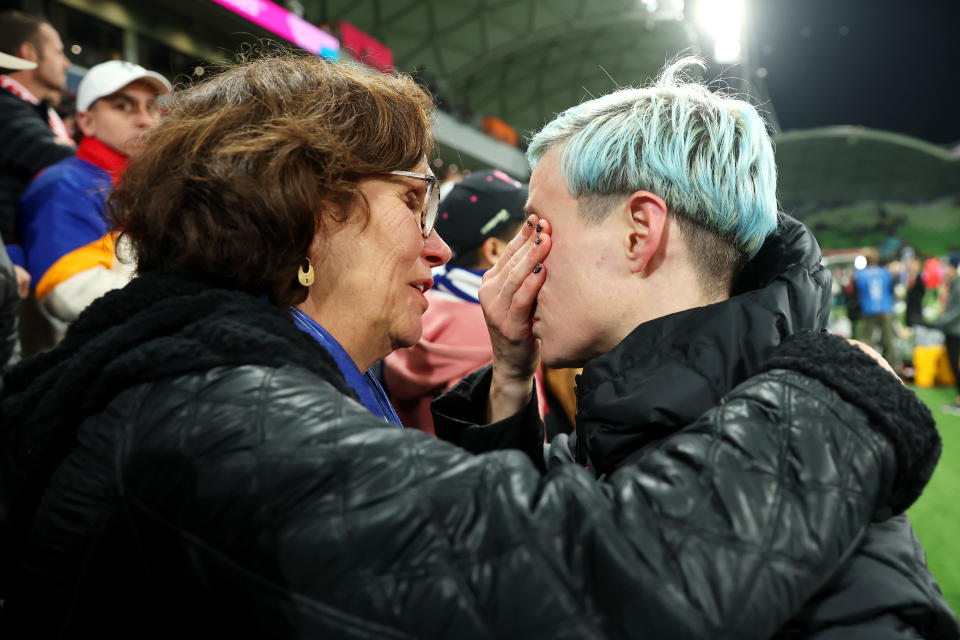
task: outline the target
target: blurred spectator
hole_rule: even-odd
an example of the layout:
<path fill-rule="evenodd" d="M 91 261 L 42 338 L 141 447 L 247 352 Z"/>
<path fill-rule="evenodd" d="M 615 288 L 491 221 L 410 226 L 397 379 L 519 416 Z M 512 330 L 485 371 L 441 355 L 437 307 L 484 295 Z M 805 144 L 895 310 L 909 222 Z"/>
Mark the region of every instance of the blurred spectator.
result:
<path fill-rule="evenodd" d="M 440 196 L 442 200 L 448 195 L 455 185 L 459 183 L 465 178 L 464 174 L 460 172 L 459 167 L 455 164 L 449 164 L 446 169 L 446 173 L 440 184 Z"/>
<path fill-rule="evenodd" d="M 76 156 L 62 160 L 41 173 L 24 192 L 17 211 L 17 223 L 30 272 L 34 279 L 35 295 L 42 309 L 58 322 L 69 323 L 94 300 L 110 290 L 124 286 L 132 276 L 132 260 L 127 265 L 117 259 L 116 232 L 109 230 L 105 199 L 123 171 L 130 156 L 136 154 L 142 142 L 142 134 L 157 121 L 157 98 L 171 90 L 169 82 L 159 74 L 127 62 L 109 61 L 92 67 L 79 84 L 77 99 L 77 123 L 83 135 Z"/>
<path fill-rule="evenodd" d="M 21 267 L 12 263 L 7 252 L 2 234 L 0 234 L 0 373 L 6 365 L 15 363 L 19 358 L 19 346 L 17 316 L 20 300 L 28 295 L 30 282 L 29 273 Z M 33 69 L 37 67 L 36 63 L 6 53 L 0 52 L 0 74 Z M 2 376 L 0 376 L 0 391 L 2 391 Z"/>
<path fill-rule="evenodd" d="M 0 236 L 10 245 L 16 244 L 15 213 L 16 203 L 29 181 L 43 168 L 73 154 L 75 146 L 65 126 L 52 105 L 59 103 L 66 86 L 66 73 L 69 65 L 59 34 L 43 17 L 25 14 L 18 11 L 0 12 L 0 48 L 3 52 L 32 62 L 32 68 L 14 69 L 0 76 Z M 14 263 L 22 267 L 24 263 L 19 247 L 10 246 L 8 250 Z"/>
<path fill-rule="evenodd" d="M 906 263 L 907 279 L 906 310 L 905 323 L 907 327 L 923 326 L 925 323 L 923 316 L 923 300 L 926 292 L 926 288 L 921 273 L 921 264 L 919 258 L 913 257 Z"/>
<path fill-rule="evenodd" d="M 945 271 L 946 281 L 950 286 L 942 313 L 936 323 L 937 327 L 944 332 L 947 351 L 951 369 L 954 375 L 958 393 L 954 403 L 944 406 L 943 410 L 954 415 L 960 415 L 960 280 L 958 280 L 958 266 L 960 266 L 960 251 L 955 251 L 948 256 Z"/>
<path fill-rule="evenodd" d="M 447 265 L 433 269 L 434 288 L 426 293 L 430 305 L 423 317 L 423 336 L 415 346 L 395 351 L 384 360 L 382 373 L 386 390 L 403 424 L 434 433 L 430 404 L 434 398 L 453 386 L 467 374 L 490 363 L 493 355 L 490 338 L 477 296 L 483 273 L 494 265 L 525 219 L 524 207 L 528 192 L 527 187 L 500 171 L 481 171 L 459 181 L 440 204 L 436 230 L 453 251 L 454 257 Z"/>
<path fill-rule="evenodd" d="M 894 347 L 894 311 L 893 278 L 888 268 L 877 265 L 877 251 L 866 251 L 867 267 L 858 271 L 855 276 L 855 283 L 861 316 L 859 321 L 860 329 L 855 337 L 881 351 L 883 355 L 895 368 L 899 369 L 898 353 Z M 879 330 L 880 338 L 879 344 L 875 336 Z"/>
<path fill-rule="evenodd" d="M 924 284 L 927 289 L 936 289 L 942 285 L 944 281 L 944 268 L 940 261 L 935 258 L 928 258 L 924 263 L 922 277 Z"/>

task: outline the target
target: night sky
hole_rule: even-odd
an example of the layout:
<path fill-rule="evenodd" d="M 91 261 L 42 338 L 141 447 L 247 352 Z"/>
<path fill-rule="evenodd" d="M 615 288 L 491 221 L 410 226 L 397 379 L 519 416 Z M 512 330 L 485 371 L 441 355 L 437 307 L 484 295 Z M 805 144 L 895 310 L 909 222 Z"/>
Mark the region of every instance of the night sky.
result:
<path fill-rule="evenodd" d="M 749 17 L 747 28 L 753 68 L 766 68 L 765 82 L 782 131 L 832 125 L 853 124 L 911 135 L 933 143 L 951 146 L 960 143 L 960 0 L 753 0 L 748 3 Z"/>

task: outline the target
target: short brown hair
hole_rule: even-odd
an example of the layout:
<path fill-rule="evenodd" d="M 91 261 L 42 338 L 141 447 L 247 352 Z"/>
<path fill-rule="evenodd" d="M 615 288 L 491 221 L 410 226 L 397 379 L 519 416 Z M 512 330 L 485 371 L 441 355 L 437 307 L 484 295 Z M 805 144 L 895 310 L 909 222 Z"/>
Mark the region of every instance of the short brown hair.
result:
<path fill-rule="evenodd" d="M 284 52 L 241 62 L 192 87 L 174 92 L 162 120 L 149 134 L 143 149 L 132 161 L 108 202 L 114 222 L 133 243 L 140 273 L 162 268 L 186 269 L 256 295 L 265 294 L 276 304 L 296 304 L 306 298 L 306 289 L 298 284 L 296 275 L 318 230 L 330 219 L 342 220 L 358 202 L 363 216 L 370 213 L 357 183 L 362 178 L 415 167 L 432 149 L 429 118 L 434 104 L 409 76 L 381 74 L 355 65 L 332 63 L 317 57 Z"/>
<path fill-rule="evenodd" d="M 35 48 L 38 56 L 42 56 L 43 40 L 40 29 L 43 24 L 50 24 L 44 16 L 23 13 L 15 10 L 0 12 L 0 51 L 7 54 L 16 56 L 22 44 L 29 41 Z"/>

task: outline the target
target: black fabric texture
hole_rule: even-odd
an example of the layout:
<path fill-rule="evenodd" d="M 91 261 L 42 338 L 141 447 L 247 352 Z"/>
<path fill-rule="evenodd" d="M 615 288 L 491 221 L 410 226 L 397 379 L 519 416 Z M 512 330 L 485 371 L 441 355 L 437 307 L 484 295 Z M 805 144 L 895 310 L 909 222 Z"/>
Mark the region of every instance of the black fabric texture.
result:
<path fill-rule="evenodd" d="M 942 442 L 929 409 L 914 393 L 904 387 L 898 378 L 878 366 L 872 358 L 839 336 L 824 334 L 802 334 L 784 343 L 765 363 L 764 369 L 789 369 L 819 380 L 866 414 L 875 428 L 894 444 L 898 460 L 897 478 L 890 505 L 894 515 L 902 513 L 917 500 L 931 477 L 942 452 Z"/>
<path fill-rule="evenodd" d="M 829 311 L 830 282 L 813 236 L 801 225 L 783 215 L 778 236 L 770 238 L 739 279 L 728 301 L 667 316 L 640 325 L 611 351 L 587 363 L 578 381 L 577 431 L 570 437 L 556 437 L 546 449 L 546 467 L 551 468 L 573 459 L 608 480 L 634 465 L 643 464 L 691 429 L 729 429 L 731 441 L 745 450 L 774 454 L 764 436 L 742 437 L 732 425 L 746 429 L 762 414 L 761 422 L 791 431 L 788 446 L 826 454 L 834 445 L 835 432 L 866 429 L 889 443 L 896 458 L 896 473 L 885 479 L 891 488 L 890 500 L 873 514 L 873 523 L 807 603 L 790 613 L 794 617 L 771 636 L 779 638 L 958 638 L 957 622 L 925 564 L 922 548 L 902 512 L 920 496 L 940 456 L 940 439 L 928 410 L 913 393 L 859 349 L 823 331 Z M 489 429 L 487 443 L 523 449 L 525 441 L 514 434 L 534 428 L 519 414 L 490 427 L 470 424 L 478 416 L 466 408 L 485 402 L 490 386 L 476 375 L 433 402 L 437 432 L 459 444 L 468 433 L 476 450 L 483 429 Z M 803 520 L 822 509 L 832 510 L 820 489 L 832 483 L 836 468 L 813 458 L 783 479 L 784 490 L 804 497 L 802 511 L 782 514 L 785 539 L 822 549 L 823 540 L 803 539 Z M 744 517 L 755 501 L 776 503 L 778 494 L 763 489 L 768 479 L 755 476 L 756 494 L 747 489 L 733 490 L 738 474 L 733 471 L 714 487 L 716 503 L 724 505 L 732 522 Z M 688 465 L 725 466 L 722 454 L 701 459 L 694 444 L 659 469 L 660 482 L 672 484 Z M 712 540 L 711 552 L 721 556 L 736 540 L 722 535 Z M 753 398 L 763 410 L 752 418 L 743 415 L 742 399 Z M 725 593 L 725 580 L 710 578 L 701 586 L 712 593 Z M 688 533 L 695 536 L 711 528 L 706 519 Z M 866 438 L 853 446 L 867 450 L 873 446 Z M 727 568 L 732 575 L 741 569 L 731 564 Z M 751 475 L 749 462 L 742 473 Z M 668 509 L 660 517 L 676 513 Z"/>
<path fill-rule="evenodd" d="M 643 633 L 646 638 L 769 638 L 814 596 L 863 538 L 878 510 L 885 508 L 897 466 L 892 445 L 856 411 L 817 380 L 781 369 L 760 373 L 690 425 L 656 442 L 601 483 L 579 464 L 562 464 L 543 474 L 518 450 L 473 454 L 415 430 L 403 430 L 375 417 L 346 393 L 341 376 L 315 345 L 280 312 L 255 298 L 176 274 L 148 274 L 90 307 L 60 349 L 14 368 L 2 400 L 2 488 L 5 617 L 33 637 L 174 637 L 185 636 L 404 638 L 620 638 Z M 803 469 L 831 469 L 830 477 L 796 475 Z M 11 540 L 10 528 L 30 533 Z M 837 411 L 849 421 L 826 420 Z"/>
<path fill-rule="evenodd" d="M 16 241 L 15 213 L 18 200 L 27 185 L 40 170 L 75 153 L 72 148 L 55 142 L 53 133 L 47 121 L 47 103 L 32 105 L 5 89 L 0 89 L 0 234 L 8 244 Z"/>
<path fill-rule="evenodd" d="M 488 393 L 493 367 L 489 365 L 466 376 L 458 386 L 459 390 L 456 395 L 442 395 L 432 403 L 431 408 L 435 412 L 435 426 L 437 437 L 452 442 L 474 454 L 493 450 L 514 449 L 529 452 L 532 460 L 539 468 L 544 468 L 543 456 L 539 452 L 544 440 L 544 427 L 539 418 L 536 394 L 532 393 L 524 409 L 517 414 L 492 424 L 485 424 Z"/>
<path fill-rule="evenodd" d="M 0 234 L 0 372 L 1 374 L 15 351 L 18 339 L 17 324 L 17 317 L 19 306 L 19 298 L 17 280 L 12 264 L 3 244 L 3 238 Z M 0 378 L 0 393 L 3 389 L 3 382 Z"/>
<path fill-rule="evenodd" d="M 21 543 L 46 481 L 74 445 L 76 430 L 85 417 L 96 413 L 120 391 L 145 381 L 223 366 L 250 364 L 277 367 L 293 364 L 325 376 L 340 391 L 355 398 L 327 351 L 293 325 L 284 312 L 249 294 L 219 288 L 185 273 L 156 271 L 135 279 L 123 290 L 110 292 L 87 308 L 70 327 L 63 341 L 54 349 L 21 362 L 4 376 L 4 396 L 0 402 L 0 477 L 3 481 L 0 503 L 0 547 L 15 548 Z M 15 467 L 18 471 L 14 478 L 9 473 Z"/>

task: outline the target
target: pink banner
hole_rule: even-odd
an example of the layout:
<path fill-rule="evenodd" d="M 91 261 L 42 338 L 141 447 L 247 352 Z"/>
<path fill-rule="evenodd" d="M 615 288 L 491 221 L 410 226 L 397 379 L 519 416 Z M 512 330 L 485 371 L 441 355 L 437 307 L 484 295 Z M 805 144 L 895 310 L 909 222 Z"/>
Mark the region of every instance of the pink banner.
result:
<path fill-rule="evenodd" d="M 312 53 L 333 59 L 338 59 L 339 42 L 335 37 L 268 0 L 211 0 L 217 4 L 249 20 Z"/>

